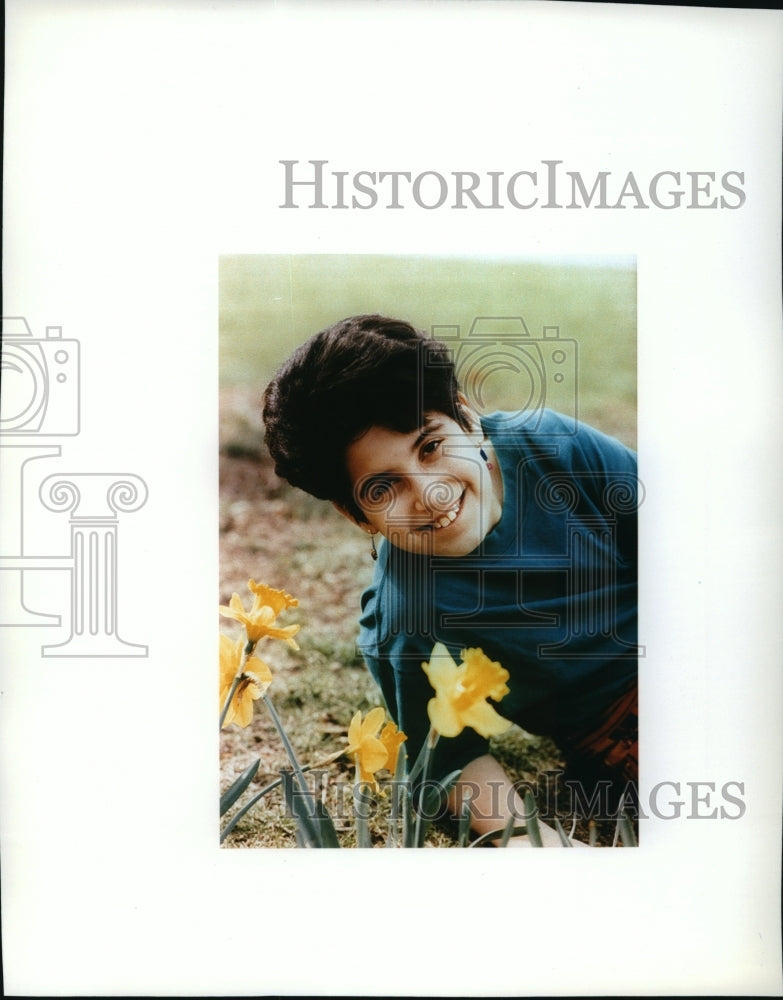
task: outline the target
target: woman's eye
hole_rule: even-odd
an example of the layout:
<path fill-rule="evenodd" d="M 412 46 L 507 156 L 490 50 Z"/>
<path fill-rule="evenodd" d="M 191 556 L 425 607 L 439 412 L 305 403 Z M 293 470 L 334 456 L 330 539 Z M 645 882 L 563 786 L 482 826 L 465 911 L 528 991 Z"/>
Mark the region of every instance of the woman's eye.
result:
<path fill-rule="evenodd" d="M 366 507 L 371 508 L 380 506 L 388 502 L 394 488 L 394 484 L 392 480 L 386 479 L 371 479 L 364 487 L 361 493 L 361 497 L 363 502 Z"/>
<path fill-rule="evenodd" d="M 424 444 L 422 447 L 421 452 L 422 457 L 429 457 L 437 453 L 442 443 L 441 439 L 432 439 Z"/>

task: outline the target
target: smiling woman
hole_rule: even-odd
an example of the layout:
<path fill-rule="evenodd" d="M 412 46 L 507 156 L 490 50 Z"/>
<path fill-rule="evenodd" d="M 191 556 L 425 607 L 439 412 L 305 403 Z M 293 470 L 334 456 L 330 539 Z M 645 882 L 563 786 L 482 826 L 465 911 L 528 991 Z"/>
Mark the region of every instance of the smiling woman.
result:
<path fill-rule="evenodd" d="M 553 737 L 590 782 L 613 776 L 622 797 L 637 778 L 636 697 L 636 461 L 633 451 L 584 423 L 543 408 L 479 415 L 460 390 L 448 348 L 403 321 L 364 314 L 341 321 L 311 338 L 284 364 L 265 392 L 266 441 L 280 477 L 332 503 L 362 530 L 382 535 L 374 578 L 362 597 L 359 647 L 397 725 L 408 735 L 407 750 L 412 761 L 427 738 L 432 687 L 423 667 L 434 644 L 452 656 L 477 648 L 508 671 L 508 691 L 503 701 L 503 716 L 530 732 Z M 438 743 L 432 766 L 435 777 L 462 770 L 455 801 L 469 788 L 474 801 L 473 830 L 482 834 L 524 810 L 479 728 Z M 486 801 L 499 801 L 498 814 L 486 813 Z M 504 786 L 508 794 L 486 795 Z"/>

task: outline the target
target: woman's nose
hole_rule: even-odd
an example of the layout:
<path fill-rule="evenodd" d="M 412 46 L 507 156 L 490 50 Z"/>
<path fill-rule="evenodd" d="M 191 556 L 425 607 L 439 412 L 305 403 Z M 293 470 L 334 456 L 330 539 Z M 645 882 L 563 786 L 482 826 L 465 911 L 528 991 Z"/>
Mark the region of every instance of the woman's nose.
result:
<path fill-rule="evenodd" d="M 413 510 L 418 513 L 423 513 L 427 512 L 427 506 L 425 500 L 425 495 L 426 495 L 423 483 L 419 482 L 415 482 L 411 489 L 412 503 Z"/>
<path fill-rule="evenodd" d="M 427 514 L 442 513 L 452 507 L 459 497 L 459 491 L 456 484 L 442 479 L 434 479 L 430 477 L 416 477 L 411 487 L 413 499 L 413 508 L 415 512 Z"/>

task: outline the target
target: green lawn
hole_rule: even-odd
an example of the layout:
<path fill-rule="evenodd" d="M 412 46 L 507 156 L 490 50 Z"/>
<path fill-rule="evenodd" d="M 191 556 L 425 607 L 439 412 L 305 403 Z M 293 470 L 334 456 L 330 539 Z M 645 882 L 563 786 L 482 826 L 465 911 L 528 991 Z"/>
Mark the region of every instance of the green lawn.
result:
<path fill-rule="evenodd" d="M 636 424 L 636 274 L 633 259 L 593 262 L 537 259 L 354 255 L 224 256 L 220 263 L 220 374 L 222 387 L 247 382 L 262 387 L 294 348 L 318 330 L 350 314 L 376 312 L 401 318 L 427 331 L 433 326 L 460 327 L 464 338 L 477 316 L 522 316 L 533 341 L 542 339 L 543 327 L 558 327 L 562 339 L 576 342 L 577 362 L 565 385 L 565 404 L 575 391 L 577 416 L 634 445 Z M 519 409 L 519 383 L 501 372 L 492 384 L 492 398 L 502 408 Z M 561 408 L 557 394 L 547 403 Z"/>

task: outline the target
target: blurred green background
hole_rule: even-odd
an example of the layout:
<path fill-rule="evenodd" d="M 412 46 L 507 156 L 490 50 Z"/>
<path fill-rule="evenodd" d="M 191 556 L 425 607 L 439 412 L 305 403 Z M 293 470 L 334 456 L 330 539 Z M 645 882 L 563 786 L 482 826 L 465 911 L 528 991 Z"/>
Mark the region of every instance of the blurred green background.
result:
<path fill-rule="evenodd" d="M 533 341 L 542 338 L 544 327 L 559 327 L 561 339 L 576 341 L 576 365 L 562 388 L 567 406 L 569 394 L 576 394 L 576 416 L 635 447 L 636 437 L 636 271 L 634 258 L 490 258 L 324 254 L 320 255 L 231 255 L 220 258 L 220 387 L 257 386 L 259 394 L 292 349 L 319 330 L 344 317 L 361 313 L 380 313 L 406 320 L 427 332 L 433 326 L 460 327 L 464 338 L 477 316 L 522 316 Z M 511 410 L 520 408 L 519 383 L 511 373 L 498 370 L 488 385 L 493 405 Z M 561 410 L 557 392 L 547 397 L 547 404 Z"/>

